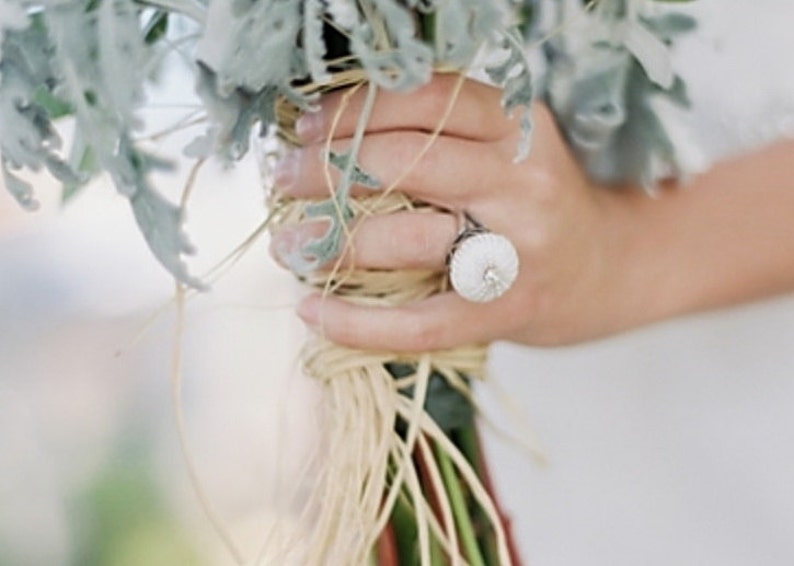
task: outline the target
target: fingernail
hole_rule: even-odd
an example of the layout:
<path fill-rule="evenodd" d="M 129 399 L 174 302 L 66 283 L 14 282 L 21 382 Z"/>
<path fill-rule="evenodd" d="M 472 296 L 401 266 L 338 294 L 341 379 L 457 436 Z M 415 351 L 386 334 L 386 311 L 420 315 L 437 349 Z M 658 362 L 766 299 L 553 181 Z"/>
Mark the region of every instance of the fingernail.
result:
<path fill-rule="evenodd" d="M 320 295 L 312 294 L 303 298 L 298 305 L 297 310 L 298 315 L 306 325 L 312 328 L 316 328 L 319 326 L 320 306 L 322 299 Z"/>
<path fill-rule="evenodd" d="M 285 193 L 294 186 L 298 176 L 300 161 L 300 149 L 291 149 L 284 155 L 276 165 L 274 172 L 274 182 L 277 189 Z"/>
<path fill-rule="evenodd" d="M 282 266 L 296 273 L 303 273 L 302 268 L 306 261 L 303 254 L 303 249 L 312 238 L 311 234 L 305 225 L 299 225 L 279 229 L 272 235 L 270 245 L 270 253 Z"/>
<path fill-rule="evenodd" d="M 312 142 L 317 141 L 321 138 L 324 122 L 324 117 L 322 109 L 302 114 L 297 121 L 295 126 L 296 132 L 302 141 L 307 142 Z"/>
<path fill-rule="evenodd" d="M 281 229 L 272 234 L 270 241 L 269 248 L 270 255 L 283 267 L 288 267 L 286 259 L 292 253 L 293 243 L 293 238 L 288 229 Z"/>

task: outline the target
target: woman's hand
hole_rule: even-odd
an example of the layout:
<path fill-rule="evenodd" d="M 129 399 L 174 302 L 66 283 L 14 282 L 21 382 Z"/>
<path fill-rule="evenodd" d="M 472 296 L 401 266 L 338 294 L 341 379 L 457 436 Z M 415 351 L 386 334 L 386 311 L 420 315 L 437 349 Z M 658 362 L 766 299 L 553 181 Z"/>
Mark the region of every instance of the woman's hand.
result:
<path fill-rule="evenodd" d="M 501 111 L 499 90 L 471 81 L 465 81 L 446 124 L 426 155 L 402 178 L 445 112 L 459 78 L 445 74 L 411 95 L 380 92 L 359 158 L 360 165 L 387 186 L 400 177 L 398 190 L 451 211 L 467 212 L 492 231 L 508 237 L 519 251 L 519 278 L 505 295 L 487 304 L 468 303 L 452 291 L 397 308 L 358 307 L 333 296 L 310 295 L 297 308 L 304 321 L 338 344 L 367 349 L 422 351 L 504 339 L 531 345 L 559 345 L 589 340 L 673 316 L 740 303 L 794 289 L 794 142 L 784 142 L 721 164 L 684 187 L 664 187 L 656 200 L 633 188 L 597 188 L 582 174 L 545 106 L 534 107 L 533 148 L 527 160 L 513 163 L 519 138 L 518 119 L 508 120 Z M 443 268 L 447 252 L 460 227 L 454 214 L 403 213 L 362 219 L 352 242 L 356 266 L 378 268 Z M 329 197 L 320 150 L 344 95 L 337 93 L 323 98 L 320 113 L 306 115 L 297 125 L 306 146 L 286 159 L 277 172 L 277 189 L 289 196 L 320 199 Z M 364 97 L 360 91 L 346 105 L 333 133 L 338 149 L 348 147 Z M 274 237 L 274 251 L 317 235 L 317 226 L 305 226 L 306 235 L 290 229 Z"/>
<path fill-rule="evenodd" d="M 308 325 L 322 328 L 323 335 L 340 344 L 370 349 L 427 350 L 506 338 L 530 344 L 557 344 L 582 340 L 615 331 L 614 294 L 618 278 L 611 239 L 606 192 L 594 191 L 569 153 L 547 110 L 540 105 L 534 109 L 535 130 L 530 158 L 517 164 L 513 162 L 519 138 L 518 119 L 507 120 L 500 105 L 500 90 L 467 80 L 441 133 L 425 156 L 408 173 L 396 188 L 412 197 L 452 211 L 466 211 L 494 232 L 504 235 L 514 243 L 521 259 L 518 280 L 504 296 L 488 304 L 473 304 L 450 292 L 398 308 L 359 307 L 334 297 L 307 296 L 298 312 Z M 427 87 L 409 95 L 380 92 L 358 160 L 363 168 L 388 186 L 413 163 L 446 110 L 459 78 L 449 75 L 436 77 Z M 448 250 L 459 229 L 455 214 L 406 212 L 365 218 L 356 230 L 352 244 L 357 267 L 398 269 L 409 268 L 443 269 Z M 342 101 L 341 93 L 324 97 L 320 113 L 307 115 L 298 123 L 298 132 L 307 145 L 288 157 L 277 172 L 277 189 L 288 196 L 320 199 L 329 196 L 320 150 Z M 353 96 L 344 109 L 334 131 L 334 145 L 346 148 L 353 133 L 364 96 L 362 91 Z M 306 239 L 292 229 L 275 237 L 273 250 Z"/>

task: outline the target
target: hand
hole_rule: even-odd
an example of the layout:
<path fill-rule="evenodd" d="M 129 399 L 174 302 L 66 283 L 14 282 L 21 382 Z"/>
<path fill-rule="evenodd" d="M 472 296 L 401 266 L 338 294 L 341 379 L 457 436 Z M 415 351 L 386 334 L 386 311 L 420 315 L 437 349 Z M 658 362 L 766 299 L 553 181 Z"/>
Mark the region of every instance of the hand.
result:
<path fill-rule="evenodd" d="M 454 211 L 466 211 L 488 228 L 511 239 L 520 255 L 519 279 L 503 297 L 487 304 L 473 304 L 450 291 L 404 307 L 378 308 L 357 306 L 331 296 L 310 295 L 299 305 L 299 316 L 334 342 L 359 348 L 418 351 L 505 339 L 531 344 L 564 344 L 614 332 L 621 321 L 613 309 L 617 275 L 608 212 L 609 192 L 594 190 L 570 154 L 547 109 L 539 105 L 534 110 L 533 147 L 529 158 L 517 164 L 513 162 L 519 137 L 518 120 L 504 117 L 498 89 L 466 80 L 444 129 L 423 158 L 396 188 L 415 198 Z M 458 76 L 437 76 L 429 85 L 409 95 L 379 92 L 359 159 L 362 167 L 388 185 L 403 173 L 421 150 L 453 95 Z M 459 227 L 455 215 L 440 213 L 422 214 L 406 212 L 363 219 L 352 240 L 357 267 L 397 269 L 412 268 L 443 269 L 446 255 Z M 328 198 L 320 148 L 343 98 L 338 92 L 322 99 L 320 113 L 307 115 L 297 127 L 307 146 L 291 155 L 277 173 L 277 189 L 288 196 L 303 198 Z M 352 97 L 334 129 L 335 145 L 348 146 L 364 97 L 363 90 Z M 293 230 L 275 235 L 273 249 L 277 249 L 288 240 L 305 240 Z"/>

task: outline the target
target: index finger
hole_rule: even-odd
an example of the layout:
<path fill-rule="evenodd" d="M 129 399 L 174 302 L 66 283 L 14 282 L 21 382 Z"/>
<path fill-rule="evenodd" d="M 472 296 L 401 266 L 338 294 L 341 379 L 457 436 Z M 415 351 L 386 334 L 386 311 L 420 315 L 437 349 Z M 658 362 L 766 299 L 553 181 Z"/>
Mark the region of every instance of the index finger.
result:
<path fill-rule="evenodd" d="M 367 132 L 385 132 L 397 130 L 416 130 L 430 133 L 442 125 L 441 134 L 479 141 L 493 141 L 506 135 L 512 127 L 502 108 L 500 91 L 490 86 L 464 77 L 458 74 L 435 75 L 429 83 L 410 93 L 402 93 L 380 90 L 367 124 Z M 359 88 L 355 90 L 339 90 L 326 95 L 321 99 L 318 111 L 302 115 L 296 125 L 296 131 L 303 142 L 310 143 L 332 136 L 336 138 L 352 137 L 365 105 L 366 89 Z"/>

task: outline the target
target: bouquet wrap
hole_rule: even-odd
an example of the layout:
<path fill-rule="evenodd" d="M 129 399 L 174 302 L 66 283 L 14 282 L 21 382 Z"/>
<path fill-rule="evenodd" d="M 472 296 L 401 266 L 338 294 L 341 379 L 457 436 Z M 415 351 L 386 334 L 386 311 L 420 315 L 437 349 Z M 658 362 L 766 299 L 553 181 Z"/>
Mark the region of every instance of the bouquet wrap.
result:
<path fill-rule="evenodd" d="M 307 509 L 311 509 L 307 540 L 306 564 L 362 564 L 394 516 L 398 503 L 404 516 L 409 515 L 408 537 L 398 537 L 393 529 L 388 530 L 404 556 L 415 553 L 420 564 L 437 564 L 439 555 L 453 563 L 513 564 L 506 533 L 492 496 L 480 476 L 478 454 L 466 454 L 450 433 L 472 434 L 474 427 L 470 380 L 484 378 L 486 353 L 484 345 L 408 356 L 396 353 L 356 351 L 336 345 L 315 334 L 306 345 L 303 354 L 307 374 L 323 383 L 327 405 L 322 470 Z M 442 271 L 372 271 L 341 268 L 307 277 L 306 283 L 333 292 L 355 302 L 368 305 L 395 306 L 419 300 L 447 289 L 447 274 Z M 396 193 L 354 201 L 359 214 L 385 214 L 406 210 L 430 210 L 430 206 L 414 203 L 402 194 Z M 302 221 L 305 202 L 281 203 L 277 224 L 283 226 Z M 448 411 L 439 419 L 431 413 L 434 401 L 427 399 L 438 392 L 461 406 L 450 416 Z M 476 533 L 471 525 L 472 515 L 480 522 Z M 450 500 L 463 497 L 464 505 Z"/>

